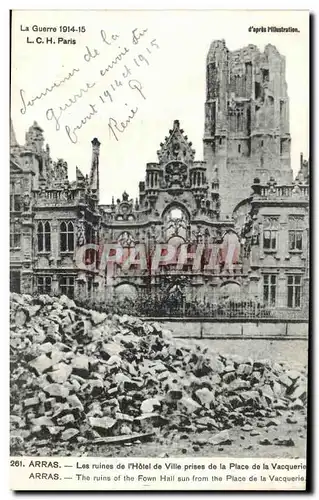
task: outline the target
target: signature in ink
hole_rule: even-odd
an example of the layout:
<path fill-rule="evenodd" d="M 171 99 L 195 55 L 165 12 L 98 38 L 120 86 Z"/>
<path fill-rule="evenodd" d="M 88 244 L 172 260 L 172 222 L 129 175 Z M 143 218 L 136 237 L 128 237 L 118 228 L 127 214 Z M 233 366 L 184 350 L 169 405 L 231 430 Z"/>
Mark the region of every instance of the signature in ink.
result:
<path fill-rule="evenodd" d="M 110 135 L 112 134 L 113 138 L 117 141 L 119 141 L 119 134 L 122 134 L 128 127 L 131 124 L 139 109 L 137 106 L 131 109 L 130 113 L 124 121 L 119 122 L 114 118 L 110 116 L 108 123 L 108 127 Z M 144 101 L 146 98 L 142 91 L 143 88 L 141 83 L 137 80 L 131 80 L 127 83 L 132 90 L 137 90 L 142 98 L 143 97 Z"/>

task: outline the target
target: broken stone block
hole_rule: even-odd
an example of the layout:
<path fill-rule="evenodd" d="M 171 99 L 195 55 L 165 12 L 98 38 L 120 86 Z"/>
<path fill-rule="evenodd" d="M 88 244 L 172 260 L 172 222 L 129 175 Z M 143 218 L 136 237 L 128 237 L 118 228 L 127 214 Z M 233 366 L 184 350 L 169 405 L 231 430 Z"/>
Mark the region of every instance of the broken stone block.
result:
<path fill-rule="evenodd" d="M 257 360 L 253 362 L 254 371 L 256 369 L 257 371 L 262 370 L 263 370 L 266 368 L 271 368 L 272 364 L 270 360 L 268 359 L 264 359 L 260 360 Z"/>
<path fill-rule="evenodd" d="M 116 387 L 112 387 L 107 390 L 108 395 L 112 396 L 113 395 L 117 394 L 118 392 L 118 387 L 114 386 Z"/>
<path fill-rule="evenodd" d="M 201 405 L 200 405 L 190 397 L 185 396 L 183 397 L 178 402 L 178 408 L 183 411 L 184 411 L 189 414 L 192 414 L 199 411 L 201 409 Z"/>
<path fill-rule="evenodd" d="M 10 423 L 13 423 L 18 425 L 18 427 L 20 423 L 24 423 L 23 422 L 22 416 L 21 418 L 20 416 L 11 414 L 10 417 Z"/>
<path fill-rule="evenodd" d="M 231 371 L 224 374 L 222 379 L 225 383 L 229 384 L 235 380 L 236 379 L 236 375 L 235 371 Z"/>
<path fill-rule="evenodd" d="M 67 396 L 66 400 L 70 407 L 71 408 L 77 408 L 81 411 L 84 411 L 84 409 L 83 405 L 79 399 L 75 394 L 74 394 Z"/>
<path fill-rule="evenodd" d="M 64 363 L 59 363 L 55 368 L 54 370 L 49 373 L 49 375 L 53 382 L 55 382 L 61 384 L 65 383 L 68 379 L 72 372 L 72 366 Z"/>
<path fill-rule="evenodd" d="M 230 356 L 230 358 L 236 367 L 241 364 L 245 363 L 245 359 L 244 357 L 239 355 L 234 354 Z"/>
<path fill-rule="evenodd" d="M 23 401 L 23 404 L 25 408 L 28 408 L 36 406 L 40 404 L 40 400 L 39 397 L 36 396 L 32 398 L 28 398 Z"/>
<path fill-rule="evenodd" d="M 253 404 L 257 405 L 258 401 L 259 401 L 260 397 L 259 393 L 256 391 L 245 391 L 240 393 L 240 397 L 243 402 L 245 402 L 245 404 Z"/>
<path fill-rule="evenodd" d="M 120 434 L 123 435 L 128 435 L 132 434 L 133 431 L 132 430 L 128 425 L 125 424 L 120 427 Z"/>
<path fill-rule="evenodd" d="M 289 408 L 293 410 L 300 410 L 304 408 L 304 404 L 303 403 L 300 399 L 296 399 L 296 400 L 291 403 L 290 402 Z"/>
<path fill-rule="evenodd" d="M 264 445 L 270 445 L 273 443 L 267 438 L 265 438 L 261 440 L 260 439 L 259 444 Z"/>
<path fill-rule="evenodd" d="M 78 429 L 73 428 L 69 428 L 65 430 L 64 430 L 61 435 L 61 439 L 64 441 L 69 441 L 75 438 L 80 432 Z"/>
<path fill-rule="evenodd" d="M 251 425 L 247 424 L 245 425 L 240 429 L 246 432 L 252 431 L 253 427 Z"/>
<path fill-rule="evenodd" d="M 251 375 L 251 379 L 252 383 L 256 383 L 260 382 L 260 381 L 262 377 L 262 373 L 259 371 L 253 371 Z"/>
<path fill-rule="evenodd" d="M 214 392 L 209 390 L 210 389 L 203 387 L 205 388 L 199 389 L 195 392 L 196 397 L 200 402 L 203 406 L 205 406 L 209 408 L 211 403 L 214 402 L 215 398 L 215 396 Z"/>
<path fill-rule="evenodd" d="M 112 342 L 104 344 L 100 350 L 100 353 L 103 359 L 107 360 L 113 356 L 119 356 L 124 350 L 123 346 L 115 342 Z"/>
<path fill-rule="evenodd" d="M 38 347 L 39 351 L 45 354 L 49 353 L 51 352 L 53 348 L 53 344 L 50 342 L 46 342 L 44 343 L 39 345 Z"/>
<path fill-rule="evenodd" d="M 29 363 L 29 366 L 34 369 L 37 374 L 40 375 L 46 371 L 54 364 L 50 358 L 44 354 L 43 354 L 38 357 Z"/>
<path fill-rule="evenodd" d="M 267 422 L 266 427 L 273 426 L 279 426 L 281 422 L 280 421 L 279 419 L 271 419 Z"/>
<path fill-rule="evenodd" d="M 223 372 L 225 368 L 224 365 L 220 359 L 219 360 L 219 356 L 212 356 L 214 357 L 210 357 L 208 361 L 210 369 L 209 372 L 212 371 L 218 374 L 224 373 Z"/>
<path fill-rule="evenodd" d="M 300 384 L 302 385 L 297 385 L 295 389 L 289 396 L 290 399 L 294 401 L 295 400 L 301 400 L 305 402 L 307 398 L 307 389 L 306 385 Z"/>
<path fill-rule="evenodd" d="M 57 422 L 59 426 L 64 426 L 69 424 L 73 424 L 75 421 L 74 415 L 72 414 L 67 414 L 58 419 L 58 422 Z"/>
<path fill-rule="evenodd" d="M 281 438 L 276 438 L 274 441 L 277 446 L 285 446 L 290 447 L 295 446 L 295 443 L 292 438 L 287 439 Z"/>
<path fill-rule="evenodd" d="M 160 427 L 169 423 L 169 419 L 164 417 L 157 413 L 151 413 L 149 414 L 144 414 L 135 418 L 134 422 L 138 423 L 144 431 L 147 431 L 147 429 L 151 429 L 154 427 Z"/>
<path fill-rule="evenodd" d="M 104 313 L 100 313 L 96 311 L 92 310 L 90 311 L 91 315 L 92 324 L 97 325 L 103 322 L 107 319 L 107 315 Z"/>
<path fill-rule="evenodd" d="M 53 365 L 54 365 L 58 364 L 62 359 L 63 361 L 65 356 L 63 352 L 58 349 L 54 347 L 53 348 L 50 354 L 50 358 L 51 360 Z"/>
<path fill-rule="evenodd" d="M 126 414 L 120 413 L 116 413 L 115 416 L 116 420 L 122 422 L 132 423 L 134 421 L 134 417 Z"/>
<path fill-rule="evenodd" d="M 283 385 L 288 388 L 292 386 L 293 382 L 293 380 L 285 373 L 283 373 L 283 374 L 279 376 L 278 381 Z"/>
<path fill-rule="evenodd" d="M 23 310 L 18 310 L 16 313 L 15 317 L 15 321 L 16 325 L 18 328 L 22 328 L 25 324 L 27 320 L 27 315 L 25 311 Z"/>
<path fill-rule="evenodd" d="M 221 379 L 222 380 L 220 375 L 216 373 L 210 376 L 210 382 L 212 387 L 216 385 L 219 385 L 221 383 Z"/>
<path fill-rule="evenodd" d="M 166 380 L 170 377 L 170 373 L 169 371 L 166 371 L 162 372 L 157 375 L 157 379 L 160 381 L 162 381 Z"/>
<path fill-rule="evenodd" d="M 122 358 L 117 355 L 112 355 L 107 361 L 107 365 L 112 366 L 121 366 L 122 364 Z"/>
<path fill-rule="evenodd" d="M 165 372 L 167 371 L 167 367 L 161 362 L 159 361 L 155 363 L 152 367 L 155 371 L 156 373 Z"/>
<path fill-rule="evenodd" d="M 228 431 L 226 430 L 224 430 L 220 432 L 211 437 L 208 442 L 213 445 L 219 445 L 229 443 L 231 442 L 230 436 Z"/>
<path fill-rule="evenodd" d="M 43 388 L 44 392 L 48 394 L 53 397 L 57 397 L 66 398 L 69 394 L 69 390 L 62 385 L 57 383 L 53 383 Z"/>
<path fill-rule="evenodd" d="M 182 399 L 183 395 L 183 391 L 178 388 L 178 386 L 175 387 L 177 388 L 173 388 L 169 389 L 166 395 L 166 400 L 169 402 L 175 402 Z"/>
<path fill-rule="evenodd" d="M 158 399 L 152 398 L 142 401 L 141 408 L 142 413 L 151 413 L 155 412 L 161 408 L 161 403 Z"/>
<path fill-rule="evenodd" d="M 205 417 L 198 418 L 196 421 L 196 427 L 201 426 L 205 428 L 213 428 L 218 429 L 219 427 L 219 426 L 215 420 L 213 418 L 205 416 Z"/>
<path fill-rule="evenodd" d="M 114 382 L 115 382 L 119 385 L 124 387 L 125 382 L 126 383 L 130 383 L 131 382 L 131 378 L 124 374 L 125 373 L 120 372 L 116 374 L 114 378 Z"/>
<path fill-rule="evenodd" d="M 288 402 L 282 399 L 281 400 L 277 400 L 279 401 L 273 404 L 273 408 L 279 410 L 283 410 L 287 408 L 288 404 Z"/>
<path fill-rule="evenodd" d="M 36 426 L 42 427 L 43 426 L 45 427 L 54 426 L 54 424 L 50 417 L 43 416 L 41 417 L 40 417 L 32 419 L 32 424 Z"/>
<path fill-rule="evenodd" d="M 227 364 L 225 368 L 224 366 L 224 373 L 235 372 L 235 367 L 233 363 L 229 363 L 231 364 Z"/>
<path fill-rule="evenodd" d="M 286 422 L 292 424 L 296 424 L 298 422 L 296 418 L 292 417 L 287 416 L 289 417 L 286 418 Z"/>
<path fill-rule="evenodd" d="M 112 418 L 106 416 L 104 417 L 89 417 L 89 422 L 90 426 L 98 431 L 110 431 L 116 424 L 116 420 Z"/>
<path fill-rule="evenodd" d="M 49 432 L 52 436 L 56 436 L 60 434 L 64 429 L 64 427 L 60 426 L 52 426 L 48 428 Z"/>
<path fill-rule="evenodd" d="M 243 405 L 242 398 L 236 395 L 231 395 L 228 397 L 228 401 L 231 408 L 234 409 L 239 407 Z"/>
<path fill-rule="evenodd" d="M 247 381 L 240 379 L 236 379 L 229 384 L 227 388 L 228 391 L 237 391 L 241 390 L 250 389 L 251 385 L 249 381 Z"/>
<path fill-rule="evenodd" d="M 251 374 L 253 370 L 252 366 L 248 364 L 240 364 L 237 369 L 237 375 L 242 376 L 247 376 Z"/>
<path fill-rule="evenodd" d="M 89 360 L 88 356 L 82 355 L 77 355 L 71 360 L 72 373 L 85 379 L 89 377 Z"/>
<path fill-rule="evenodd" d="M 272 389 L 275 396 L 280 397 L 282 395 L 283 391 L 284 390 L 282 385 L 275 381 L 272 386 Z"/>
<path fill-rule="evenodd" d="M 261 434 L 260 432 L 256 430 L 253 430 L 250 432 L 250 436 L 255 437 L 253 436 L 257 436 Z"/>

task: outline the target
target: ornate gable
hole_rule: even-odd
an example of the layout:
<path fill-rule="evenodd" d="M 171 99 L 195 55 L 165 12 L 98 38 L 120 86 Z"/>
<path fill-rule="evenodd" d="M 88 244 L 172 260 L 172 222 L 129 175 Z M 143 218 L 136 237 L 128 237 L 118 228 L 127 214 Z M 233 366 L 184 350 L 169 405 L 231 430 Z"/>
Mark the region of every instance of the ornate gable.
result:
<path fill-rule="evenodd" d="M 47 166 L 47 173 L 46 178 L 47 186 L 52 188 L 55 187 L 62 187 L 68 183 L 68 169 L 67 162 L 59 158 L 57 162 L 52 162 L 52 159 Z"/>
<path fill-rule="evenodd" d="M 184 133 L 183 129 L 180 129 L 180 124 L 178 120 L 174 121 L 173 129 L 169 131 L 169 137 L 165 137 L 165 143 L 160 143 L 161 149 L 157 153 L 159 160 L 159 164 L 165 164 L 171 161 L 181 161 L 189 164 L 193 162 L 195 154 L 195 150 L 191 148 L 192 144 L 191 142 L 188 142 L 188 137 Z"/>

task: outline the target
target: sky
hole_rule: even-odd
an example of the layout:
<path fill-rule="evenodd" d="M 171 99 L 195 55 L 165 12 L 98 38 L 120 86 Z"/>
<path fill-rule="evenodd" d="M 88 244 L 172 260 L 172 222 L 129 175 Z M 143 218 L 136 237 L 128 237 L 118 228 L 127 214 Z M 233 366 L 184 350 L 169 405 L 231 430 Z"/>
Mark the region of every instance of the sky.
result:
<path fill-rule="evenodd" d="M 91 141 L 96 136 L 101 143 L 100 154 L 100 203 L 110 203 L 113 194 L 118 199 L 125 189 L 133 199 L 138 195 L 138 182 L 144 180 L 146 162 L 157 162 L 157 151 L 177 118 L 196 151 L 196 160 L 202 160 L 202 140 L 204 129 L 204 111 L 206 76 L 206 56 L 211 42 L 216 39 L 225 39 L 228 50 L 235 50 L 249 44 L 256 44 L 261 51 L 269 43 L 273 44 L 286 59 L 286 78 L 290 103 L 291 160 L 294 173 L 298 171 L 301 151 L 308 158 L 309 122 L 309 55 L 308 13 L 304 11 L 181 11 L 17 11 L 13 12 L 11 114 L 18 143 L 24 144 L 26 130 L 35 120 L 44 130 L 45 142 L 49 144 L 53 161 L 61 157 L 69 164 L 69 179 L 74 180 L 76 165 L 85 174 L 89 174 L 92 152 Z M 299 28 L 299 33 L 254 32 L 248 28 L 288 27 Z"/>

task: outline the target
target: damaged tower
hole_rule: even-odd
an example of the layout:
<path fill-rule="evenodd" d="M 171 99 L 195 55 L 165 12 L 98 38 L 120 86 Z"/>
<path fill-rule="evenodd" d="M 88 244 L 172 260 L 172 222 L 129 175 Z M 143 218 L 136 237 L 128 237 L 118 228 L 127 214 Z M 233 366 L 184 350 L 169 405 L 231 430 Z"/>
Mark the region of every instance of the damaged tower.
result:
<path fill-rule="evenodd" d="M 207 57 L 207 70 L 204 141 L 204 159 L 210 167 L 210 182 L 215 183 L 218 179 L 221 204 L 221 218 L 230 217 L 238 202 L 249 196 L 251 184 L 256 176 L 264 184 L 273 176 L 278 183 L 291 184 L 293 177 L 290 162 L 289 104 L 285 75 L 285 57 L 281 55 L 273 45 L 267 45 L 263 53 L 253 44 L 239 50 L 229 51 L 224 40 L 212 41 Z"/>

